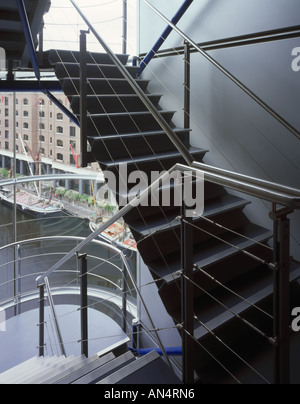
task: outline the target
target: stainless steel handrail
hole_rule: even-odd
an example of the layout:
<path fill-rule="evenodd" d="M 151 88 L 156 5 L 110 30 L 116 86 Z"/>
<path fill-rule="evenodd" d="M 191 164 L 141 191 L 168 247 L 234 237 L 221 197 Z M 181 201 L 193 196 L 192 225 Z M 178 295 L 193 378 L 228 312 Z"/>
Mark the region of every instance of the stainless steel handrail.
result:
<path fill-rule="evenodd" d="M 182 37 L 186 41 L 192 46 L 201 54 L 232 81 L 240 88 L 258 104 L 279 122 L 295 136 L 300 140 L 300 132 L 288 122 L 273 109 L 268 105 L 259 97 L 238 79 L 226 69 L 205 51 L 194 41 L 174 24 L 166 17 L 155 7 L 146 0 L 143 2 L 148 6 Z"/>
<path fill-rule="evenodd" d="M 143 91 L 136 81 L 131 75 L 125 67 L 102 38 L 84 14 L 74 0 L 70 0 L 71 2 L 96 38 L 100 44 L 108 54 L 112 61 L 118 68 L 121 73 L 141 100 L 157 122 L 160 126 L 165 132 L 174 145 L 181 154 L 185 160 L 188 165 L 191 165 L 194 160 L 192 156 L 186 147 L 160 113 L 153 104 L 150 99 Z"/>
<path fill-rule="evenodd" d="M 192 167 L 179 164 L 177 164 L 163 175 L 137 197 L 113 216 L 113 217 L 103 224 L 93 233 L 89 236 L 50 269 L 44 276 L 48 277 L 54 272 L 96 238 L 108 228 L 127 214 L 134 208 L 144 202 L 151 194 L 156 192 L 161 186 L 170 181 L 170 175 L 175 171 L 182 173 L 189 172 L 199 172 L 205 175 L 205 180 L 209 181 L 246 194 L 294 209 L 300 209 L 300 190 L 269 182 L 255 178 L 213 167 L 201 163 L 193 162 Z M 39 278 L 37 282 L 43 282 L 43 278 Z"/>

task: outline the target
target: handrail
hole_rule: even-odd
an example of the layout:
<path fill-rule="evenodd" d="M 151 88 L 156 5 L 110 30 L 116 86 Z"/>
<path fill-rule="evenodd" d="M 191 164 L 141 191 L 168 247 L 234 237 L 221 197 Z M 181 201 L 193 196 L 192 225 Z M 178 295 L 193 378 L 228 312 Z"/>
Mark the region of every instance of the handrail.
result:
<path fill-rule="evenodd" d="M 288 122 L 280 115 L 273 109 L 268 105 L 259 97 L 251 90 L 232 74 L 219 63 L 205 51 L 195 42 L 174 24 L 166 17 L 156 8 L 146 0 L 144 0 L 145 4 L 146 4 L 158 15 L 166 22 L 184 39 L 191 45 L 201 54 L 232 81 L 240 88 L 258 104 L 272 116 L 295 136 L 300 140 L 300 132 Z"/>
<path fill-rule="evenodd" d="M 44 276 L 37 279 L 38 286 L 42 282 L 44 278 L 49 276 L 63 265 L 84 248 L 108 228 L 127 214 L 134 208 L 141 204 L 167 182 L 170 181 L 170 175 L 175 171 L 182 173 L 191 172 L 197 172 L 204 173 L 206 180 L 249 195 L 294 209 L 300 209 L 300 190 L 288 187 L 278 184 L 266 181 L 221 169 L 200 163 L 194 162 L 192 167 L 180 164 L 177 164 L 165 173 L 137 197 L 118 212 L 113 217 L 103 224 L 93 233 L 89 236 L 52 267 L 47 272 Z"/>
<path fill-rule="evenodd" d="M 150 51 L 146 56 L 142 62 L 139 70 L 136 77 L 140 77 L 143 72 L 148 65 L 159 50 L 169 36 L 173 30 L 173 28 L 172 27 L 168 25 L 167 27 L 161 35 L 158 40 Z M 176 14 L 172 19 L 172 23 L 176 25 L 178 23 L 190 6 L 192 4 L 193 0 L 185 0 L 185 1 Z"/>
<path fill-rule="evenodd" d="M 175 133 L 171 127 L 153 104 L 150 99 L 143 91 L 136 81 L 106 43 L 81 10 L 74 0 L 70 0 L 70 1 L 78 12 L 98 41 L 107 53 L 112 61 L 117 67 L 121 73 L 146 107 L 160 126 L 165 132 L 174 145 L 181 154 L 185 160 L 188 165 L 191 165 L 194 160 L 192 156 L 186 147 L 183 143 Z"/>

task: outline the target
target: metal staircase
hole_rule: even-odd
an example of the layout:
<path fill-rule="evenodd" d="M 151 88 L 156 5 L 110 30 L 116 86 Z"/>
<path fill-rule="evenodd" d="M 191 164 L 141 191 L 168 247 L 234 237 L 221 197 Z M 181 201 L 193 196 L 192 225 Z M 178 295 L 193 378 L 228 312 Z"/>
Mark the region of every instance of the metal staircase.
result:
<path fill-rule="evenodd" d="M 230 194 L 221 186 L 205 182 L 205 207 L 204 218 L 193 219 L 194 259 L 194 327 L 196 358 L 196 370 L 201 378 L 206 367 L 211 365 L 212 357 L 206 352 L 211 351 L 217 356 L 222 357 L 227 349 L 215 339 L 215 332 L 223 341 L 232 341 L 239 353 L 247 352 L 247 341 L 261 327 L 261 335 L 272 335 L 272 316 L 265 313 L 272 312 L 273 274 L 266 266 L 252 259 L 251 254 L 260 257 L 262 262 L 273 262 L 273 251 L 265 246 L 272 236 L 271 232 L 249 221 L 244 212 L 249 201 Z M 135 170 L 144 171 L 151 179 L 151 172 L 167 170 L 177 163 L 184 163 L 184 159 L 117 69 L 106 55 L 88 53 L 88 78 L 87 83 L 88 137 L 94 161 L 99 162 L 101 168 L 118 175 L 119 164 L 127 164 L 128 174 Z M 179 208 L 172 205 L 168 207 L 137 207 L 124 217 L 138 243 L 138 249 L 156 281 L 164 305 L 177 324 L 181 324 L 181 276 L 179 272 L 182 267 L 181 258 L 181 223 L 175 220 L 181 214 Z M 51 51 L 49 57 L 64 90 L 69 99 L 74 113 L 80 118 L 79 66 L 80 56 L 79 52 Z M 195 159 L 201 162 L 208 151 L 190 147 L 189 130 L 175 127 L 172 121 L 174 112 L 162 110 L 159 103 L 162 95 L 147 93 L 149 81 L 138 79 L 137 83 L 152 101 L 155 107 L 169 124 Z M 249 331 L 244 322 L 237 322 L 238 317 L 253 318 L 253 306 L 257 309 L 254 318 L 255 327 Z M 139 68 L 126 65 L 128 57 L 120 54 L 119 59 L 134 78 Z M 298 278 L 300 271 L 294 266 L 291 276 L 291 282 Z M 267 337 L 262 350 L 272 350 Z M 236 296 L 243 296 L 245 300 L 242 304 Z M 121 191 L 117 187 L 117 198 L 122 197 Z M 236 295 L 232 295 L 228 290 L 234 290 Z M 259 355 L 260 349 L 253 356 Z M 131 188 L 125 191 L 130 194 Z"/>
<path fill-rule="evenodd" d="M 0 384 L 19 384 L 23 385 L 34 384 L 38 385 L 42 384 L 46 385 L 55 384 L 59 385 L 74 384 L 84 385 L 91 384 L 158 384 L 162 381 L 162 376 L 167 379 L 166 383 L 175 384 L 181 383 L 178 378 L 168 368 L 156 352 L 152 352 L 144 357 L 138 359 L 130 352 L 117 357 L 112 352 L 102 357 L 95 355 L 87 359 L 85 356 L 77 357 L 46 357 L 34 358 L 0 375 Z"/>

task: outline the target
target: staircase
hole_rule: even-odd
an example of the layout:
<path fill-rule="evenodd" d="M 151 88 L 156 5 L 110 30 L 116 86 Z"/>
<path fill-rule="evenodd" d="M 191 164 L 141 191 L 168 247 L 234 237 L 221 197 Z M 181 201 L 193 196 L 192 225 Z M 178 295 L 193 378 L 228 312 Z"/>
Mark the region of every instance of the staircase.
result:
<path fill-rule="evenodd" d="M 243 373 L 246 366 L 224 344 L 230 345 L 239 355 L 247 357 L 252 364 L 259 361 L 261 353 L 272 351 L 269 342 L 260 336 L 258 343 L 256 332 L 238 319 L 233 313 L 246 319 L 272 337 L 272 319 L 253 306 L 272 314 L 273 272 L 245 254 L 241 250 L 249 252 L 268 262 L 272 262 L 272 251 L 264 247 L 272 236 L 271 232 L 250 221 L 243 211 L 250 201 L 229 194 L 223 187 L 205 182 L 205 217 L 211 220 L 194 219 L 194 261 L 199 269 L 194 272 L 195 311 L 196 373 L 203 382 L 221 382 L 227 373 L 217 362 L 224 359 L 230 371 Z M 177 163 L 185 163 L 182 157 L 120 73 L 116 66 L 112 66 L 107 54 L 89 54 L 88 67 L 88 138 L 94 159 L 102 169 L 118 174 L 119 163 L 128 164 L 128 174 L 135 170 L 144 171 L 151 179 L 151 171 L 168 170 Z M 125 218 L 138 244 L 139 251 L 157 284 L 162 301 L 176 323 L 181 323 L 181 311 L 180 276 L 177 272 L 181 267 L 180 223 L 174 220 L 180 213 L 179 208 L 172 206 L 160 207 L 140 207 L 131 211 Z M 49 55 L 50 62 L 55 66 L 56 74 L 75 114 L 80 116 L 79 77 L 79 52 L 51 51 Z M 172 121 L 175 112 L 162 110 L 160 106 L 161 94 L 148 94 L 149 80 L 137 80 L 137 82 L 189 150 L 195 160 L 202 161 L 208 151 L 191 147 L 189 130 L 175 127 Z M 296 280 L 300 273 L 298 268 L 292 268 L 291 281 Z M 127 70 L 135 77 L 138 68 L 126 66 Z M 119 60 L 126 65 L 128 57 L 120 54 Z M 233 290 L 236 295 L 221 287 L 220 283 Z M 242 301 L 238 296 L 242 296 L 247 300 Z M 270 381 L 273 376 L 267 372 Z M 215 333 L 223 342 L 216 339 Z"/>
<path fill-rule="evenodd" d="M 31 384 L 64 384 L 77 384 L 81 385 L 92 384 L 160 384 L 162 377 L 166 378 L 166 383 L 173 384 L 181 383 L 178 379 L 162 360 L 156 352 L 152 352 L 144 357 L 136 359 L 130 351 L 120 356 L 116 357 L 112 352 L 100 358 L 96 355 L 89 358 L 83 356 L 76 358 L 72 356 L 68 358 L 64 357 L 48 357 L 34 358 L 0 375 L 0 384 L 20 384 L 24 385 Z"/>

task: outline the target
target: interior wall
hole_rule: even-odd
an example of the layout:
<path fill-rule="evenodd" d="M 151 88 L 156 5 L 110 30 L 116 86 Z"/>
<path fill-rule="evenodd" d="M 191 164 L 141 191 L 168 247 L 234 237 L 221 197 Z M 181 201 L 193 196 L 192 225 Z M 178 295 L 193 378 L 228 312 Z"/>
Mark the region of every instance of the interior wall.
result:
<path fill-rule="evenodd" d="M 299 173 L 300 163 L 300 141 L 284 128 L 203 57 L 199 54 L 192 54 L 192 91 L 191 95 L 192 145 L 210 150 L 204 161 L 209 164 L 300 189 Z M 221 64 L 300 131 L 299 96 L 300 98 L 300 72 L 295 72 L 292 68 L 292 63 L 295 58 L 292 54 L 293 49 L 300 46 L 300 38 L 254 45 L 250 45 L 208 52 Z M 298 0 L 229 0 L 195 0 L 179 24 L 180 28 L 196 42 L 201 42 L 297 25 L 300 11 L 300 4 Z M 184 68 L 182 55 L 153 60 L 143 76 L 151 80 L 150 91 L 165 94 L 162 104 L 163 108 L 179 111 L 174 118 L 178 126 L 183 126 L 183 76 Z M 155 13 L 140 0 L 139 29 L 139 45 L 140 53 L 149 51 L 166 26 Z M 270 205 L 253 199 L 253 204 L 247 208 L 247 213 L 252 220 L 272 229 L 272 224 L 268 216 Z M 292 254 L 300 260 L 300 212 L 292 214 Z M 173 0 L 169 2 L 150 0 L 152 4 L 168 17 L 172 18 L 184 0 Z M 182 45 L 182 40 L 177 33 L 173 32 L 162 48 L 169 48 Z"/>

